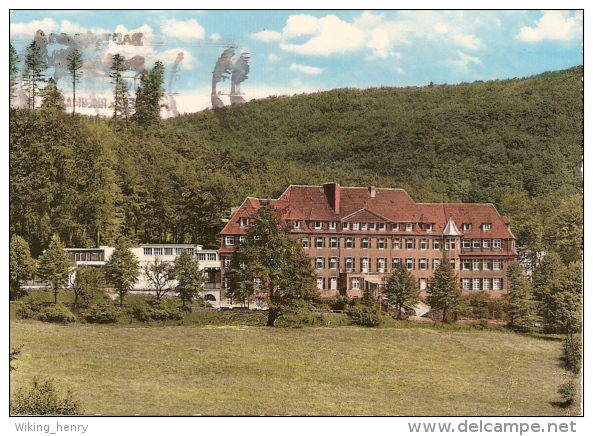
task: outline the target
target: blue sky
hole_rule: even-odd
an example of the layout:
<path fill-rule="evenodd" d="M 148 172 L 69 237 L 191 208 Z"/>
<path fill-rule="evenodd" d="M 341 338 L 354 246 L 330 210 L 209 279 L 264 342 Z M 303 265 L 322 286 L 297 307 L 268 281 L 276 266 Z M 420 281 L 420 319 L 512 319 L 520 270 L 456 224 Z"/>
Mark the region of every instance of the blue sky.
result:
<path fill-rule="evenodd" d="M 174 100 L 175 113 L 168 112 L 168 116 L 199 111 L 211 106 L 212 71 L 221 53 L 232 45 L 236 45 L 236 58 L 243 52 L 249 53 L 250 73 L 239 89 L 246 100 L 274 95 L 289 95 L 349 87 L 362 88 L 385 86 L 424 86 L 432 82 L 438 84 L 521 77 L 583 64 L 583 15 L 581 11 L 495 10 L 386 10 L 272 10 L 177 10 L 173 11 L 103 10 L 58 11 L 54 10 L 15 10 L 10 19 L 10 40 L 23 59 L 26 47 L 40 30 L 44 31 L 47 61 L 51 64 L 60 61 L 70 46 L 50 33 L 71 35 L 85 58 L 84 76 L 77 88 L 77 97 L 110 97 L 111 87 L 107 75 L 111 55 L 118 53 L 137 61 L 126 75 L 131 86 L 138 83 L 134 78 L 142 68 L 152 67 L 157 59 L 163 62 L 167 72 L 165 87 L 169 98 Z M 67 76 L 50 67 L 48 77 L 54 75 L 65 96 L 69 97 L 71 86 Z M 216 84 L 222 99 L 227 105 L 230 81 Z M 81 108 L 80 112 L 91 114 L 101 109 Z"/>

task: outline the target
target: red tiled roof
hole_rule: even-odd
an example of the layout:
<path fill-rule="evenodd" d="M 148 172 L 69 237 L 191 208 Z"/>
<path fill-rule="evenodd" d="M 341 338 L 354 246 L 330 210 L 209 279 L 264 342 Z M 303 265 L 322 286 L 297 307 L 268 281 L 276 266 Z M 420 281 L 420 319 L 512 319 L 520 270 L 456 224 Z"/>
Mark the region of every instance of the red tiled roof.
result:
<path fill-rule="evenodd" d="M 259 209 L 264 202 L 269 202 L 274 209 L 282 210 L 284 219 L 291 221 L 303 221 L 304 230 L 307 221 L 341 221 L 347 217 L 347 221 L 356 221 L 356 217 L 360 217 L 360 222 L 379 222 L 384 219 L 391 222 L 403 223 L 410 222 L 416 223 L 421 222 L 434 224 L 432 234 L 441 234 L 450 216 L 466 238 L 514 238 L 507 227 L 508 221 L 500 216 L 492 204 L 456 204 L 434 203 L 416 203 L 403 189 L 374 189 L 374 198 L 369 188 L 350 187 L 342 187 L 338 190 L 339 196 L 339 213 L 335 213 L 331 199 L 326 196 L 323 186 L 291 186 L 276 200 L 246 199 L 239 209 L 233 214 L 221 234 L 244 234 L 248 229 L 240 226 L 240 218 L 245 217 L 255 218 Z M 483 232 L 482 223 L 492 224 L 490 232 Z M 463 232 L 462 223 L 471 223 L 471 230 Z"/>

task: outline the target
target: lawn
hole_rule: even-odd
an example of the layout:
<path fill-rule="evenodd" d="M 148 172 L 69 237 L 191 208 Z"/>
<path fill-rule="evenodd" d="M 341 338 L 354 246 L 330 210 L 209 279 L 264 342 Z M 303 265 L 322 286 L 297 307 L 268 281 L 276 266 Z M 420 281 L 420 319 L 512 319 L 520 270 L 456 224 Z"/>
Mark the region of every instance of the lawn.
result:
<path fill-rule="evenodd" d="M 81 402 L 86 414 L 117 415 L 397 415 L 411 416 L 566 415 L 566 410 L 552 406 L 559 398 L 557 387 L 566 380 L 560 360 L 561 342 L 496 331 L 466 332 L 442 331 L 425 328 L 396 328 L 374 329 L 351 327 L 286 329 L 258 327 L 108 327 L 75 323 L 65 326 L 32 321 L 12 320 L 10 347 L 25 344 L 11 376 L 11 392 L 28 384 L 34 376 L 52 377 L 62 389 L 70 388 Z"/>

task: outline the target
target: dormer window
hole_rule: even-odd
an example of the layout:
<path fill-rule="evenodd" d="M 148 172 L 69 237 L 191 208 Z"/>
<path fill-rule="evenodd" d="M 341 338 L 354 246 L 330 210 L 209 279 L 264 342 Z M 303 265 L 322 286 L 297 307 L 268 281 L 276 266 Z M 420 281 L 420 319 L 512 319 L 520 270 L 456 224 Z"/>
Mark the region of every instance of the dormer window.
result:
<path fill-rule="evenodd" d="M 293 224 L 293 228 L 298 230 L 302 229 L 302 225 L 301 221 L 294 221 Z"/>
<path fill-rule="evenodd" d="M 490 232 L 491 230 L 491 223 L 483 223 L 482 226 L 482 231 L 486 232 Z"/>
<path fill-rule="evenodd" d="M 412 232 L 413 230 L 413 224 L 411 223 L 406 223 L 406 231 L 408 232 Z"/>
<path fill-rule="evenodd" d="M 352 230 L 359 230 L 360 226 L 360 224 L 358 223 L 353 223 L 352 228 Z"/>
<path fill-rule="evenodd" d="M 467 232 L 471 231 L 471 223 L 463 223 L 462 226 L 462 231 Z"/>
<path fill-rule="evenodd" d="M 426 232 L 432 232 L 433 230 L 433 225 L 431 224 L 426 224 L 425 228 L 426 230 Z"/>
<path fill-rule="evenodd" d="M 241 217 L 243 218 L 240 218 L 240 226 L 243 227 L 247 227 L 249 224 L 249 218 L 245 217 Z"/>
<path fill-rule="evenodd" d="M 376 227 L 375 223 L 370 223 L 369 226 L 369 230 L 375 230 L 376 228 Z"/>
<path fill-rule="evenodd" d="M 385 228 L 385 223 L 379 223 L 379 231 L 385 231 L 386 227 Z"/>
<path fill-rule="evenodd" d="M 314 229 L 316 229 L 317 230 L 322 229 L 323 226 L 321 221 L 315 221 L 314 224 Z"/>
<path fill-rule="evenodd" d="M 329 222 L 328 228 L 330 229 L 328 230 L 336 230 L 336 222 Z"/>
<path fill-rule="evenodd" d="M 343 230 L 349 230 L 349 224 L 348 222 L 344 222 L 343 225 Z"/>

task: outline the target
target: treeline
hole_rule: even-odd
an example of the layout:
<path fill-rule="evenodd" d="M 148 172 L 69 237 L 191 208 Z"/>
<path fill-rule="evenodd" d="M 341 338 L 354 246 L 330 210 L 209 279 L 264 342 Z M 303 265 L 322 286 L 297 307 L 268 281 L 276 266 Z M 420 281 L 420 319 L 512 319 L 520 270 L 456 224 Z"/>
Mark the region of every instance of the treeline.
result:
<path fill-rule="evenodd" d="M 582 247 L 582 183 L 583 123 L 582 66 L 570 70 L 523 79 L 418 88 L 345 89 L 308 95 L 268 98 L 243 106 L 207 111 L 154 123 L 122 123 L 122 113 L 110 120 L 65 114 L 54 108 L 38 111 L 10 110 L 10 233 L 24 237 L 36 257 L 47 247 L 52 234 L 57 234 L 67 246 L 92 246 L 110 244 L 121 234 L 137 242 L 193 242 L 216 248 L 218 235 L 232 207 L 237 206 L 248 196 L 276 197 L 290 184 L 321 184 L 332 180 L 347 186 L 403 187 L 418 202 L 491 202 L 510 219 L 519 245 L 531 252 L 558 251 L 566 262 L 580 258 Z M 148 100 L 152 112 L 158 101 L 153 95 Z"/>

